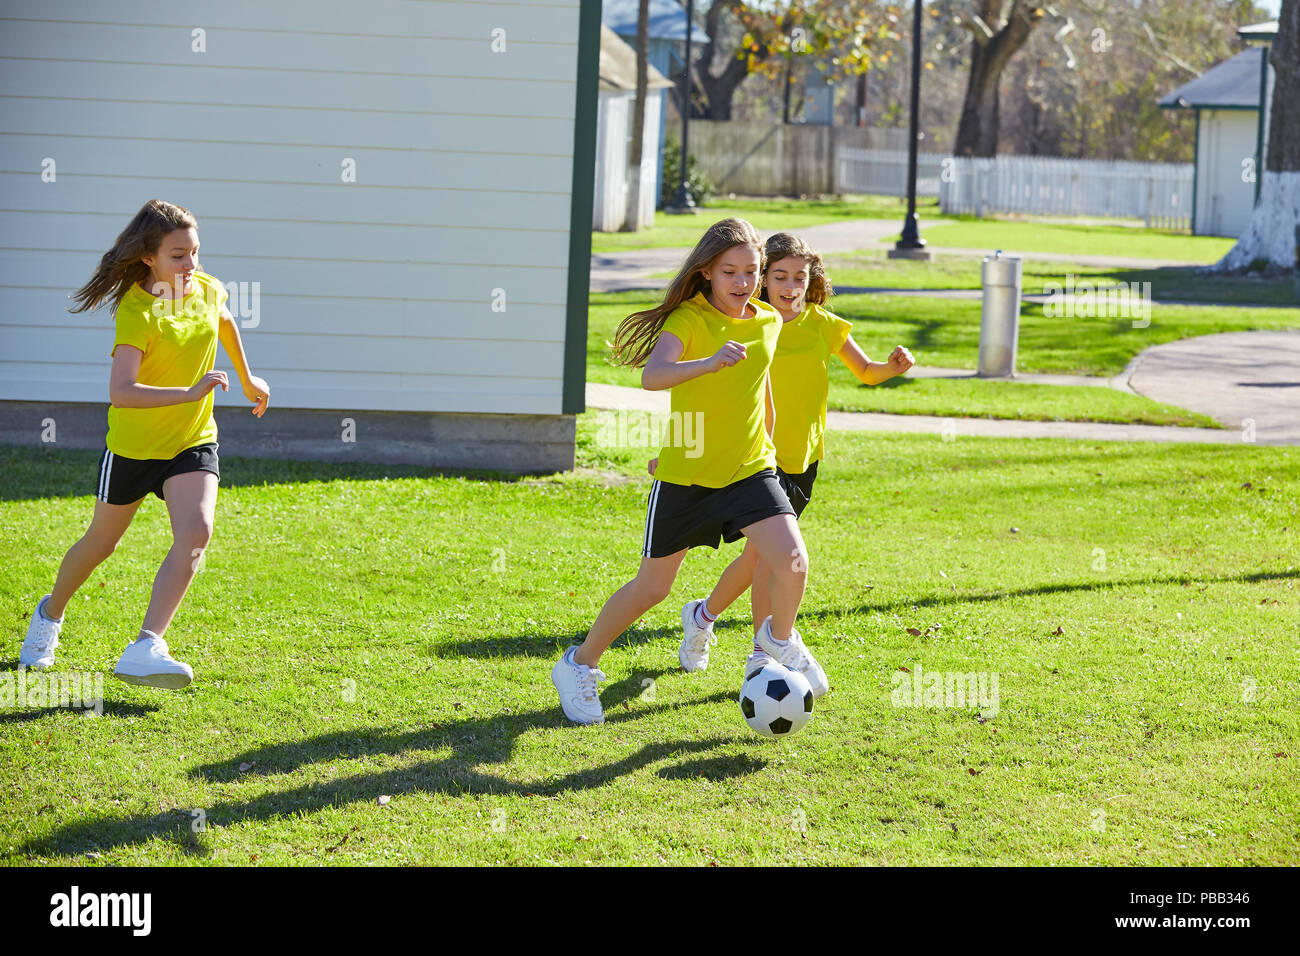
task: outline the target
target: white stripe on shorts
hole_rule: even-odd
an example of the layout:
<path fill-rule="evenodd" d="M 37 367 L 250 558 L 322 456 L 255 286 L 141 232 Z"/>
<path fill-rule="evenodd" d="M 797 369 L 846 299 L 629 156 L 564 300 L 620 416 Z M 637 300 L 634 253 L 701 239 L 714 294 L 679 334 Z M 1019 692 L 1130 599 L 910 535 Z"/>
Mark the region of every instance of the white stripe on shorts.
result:
<path fill-rule="evenodd" d="M 101 461 L 99 489 L 97 497 L 106 503 L 108 502 L 108 492 L 110 481 L 113 453 L 106 449 L 105 453 Z"/>
<path fill-rule="evenodd" d="M 643 557 L 650 557 L 655 511 L 661 482 L 656 479 L 653 483 L 648 502 L 643 549 Z"/>

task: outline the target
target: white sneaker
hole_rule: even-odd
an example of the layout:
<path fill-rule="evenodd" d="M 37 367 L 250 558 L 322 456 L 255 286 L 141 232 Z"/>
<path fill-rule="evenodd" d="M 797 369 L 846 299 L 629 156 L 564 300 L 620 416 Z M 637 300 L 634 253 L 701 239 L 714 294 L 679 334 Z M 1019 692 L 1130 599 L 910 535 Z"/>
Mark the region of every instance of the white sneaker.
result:
<path fill-rule="evenodd" d="M 114 676 L 130 684 L 166 689 L 179 689 L 188 685 L 193 679 L 193 672 L 190 666 L 171 657 L 167 644 L 161 637 L 150 633 L 145 638 L 132 642 L 123 653 L 114 671 Z"/>
<path fill-rule="evenodd" d="M 786 642 L 777 642 L 773 637 L 771 629 L 772 618 L 768 616 L 756 636 L 757 642 L 769 655 L 785 666 L 802 673 L 809 681 L 814 697 L 821 697 L 829 691 L 829 685 L 825 672 L 807 649 L 797 631 L 792 630 L 790 637 Z"/>
<path fill-rule="evenodd" d="M 679 648 L 679 661 L 683 669 L 689 672 L 706 671 L 709 661 L 709 646 L 718 643 L 711 624 L 703 629 L 696 622 L 695 615 L 696 607 L 708 598 L 688 602 L 682 610 L 681 618 L 684 636 Z"/>
<path fill-rule="evenodd" d="M 577 646 L 570 646 L 554 666 L 551 673 L 551 679 L 559 693 L 561 705 L 566 717 L 575 723 L 584 724 L 598 724 L 604 722 L 604 713 L 599 697 L 598 682 L 607 678 L 601 670 L 577 663 L 573 658 Z"/>
<path fill-rule="evenodd" d="M 38 604 L 37 609 L 32 613 L 25 639 L 20 652 L 19 662 L 21 666 L 43 671 L 52 666 L 54 659 L 54 652 L 59 643 L 58 637 L 62 626 L 62 618 L 54 622 L 43 615 L 42 609 L 51 595 L 45 595 Z"/>

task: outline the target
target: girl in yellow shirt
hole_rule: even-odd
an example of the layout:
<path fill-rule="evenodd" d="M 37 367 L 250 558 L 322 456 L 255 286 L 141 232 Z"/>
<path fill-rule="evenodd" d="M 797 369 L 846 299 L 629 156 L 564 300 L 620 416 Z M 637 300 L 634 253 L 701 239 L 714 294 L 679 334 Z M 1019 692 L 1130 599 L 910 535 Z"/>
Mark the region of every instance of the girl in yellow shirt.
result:
<path fill-rule="evenodd" d="M 733 541 L 744 536 L 758 558 L 754 573 L 767 579 L 771 617 L 760 623 L 759 636 L 772 655 L 807 674 L 815 690 L 826 678 L 793 628 L 806 581 L 807 556 L 790 503 L 778 480 L 772 439 L 773 411 L 768 374 L 781 326 L 777 311 L 755 298 L 765 252 L 755 228 L 745 220 L 729 219 L 714 224 L 697 243 L 659 306 L 627 317 L 615 335 L 615 357 L 624 364 L 643 367 L 642 387 L 652 390 L 671 389 L 672 413 L 648 503 L 640 567 L 635 577 L 608 599 L 582 644 L 568 648 L 551 672 L 566 717 L 580 724 L 604 722 L 597 684 L 605 675 L 596 667 L 605 649 L 646 612 L 667 598 L 687 550 L 697 546 L 718 547 L 721 540 Z"/>
<path fill-rule="evenodd" d="M 767 241 L 762 298 L 775 306 L 783 323 L 770 373 L 776 420 L 773 434 L 779 476 L 798 518 L 810 500 L 819 462 L 823 456 L 830 356 L 837 356 L 863 384 L 876 385 L 910 369 L 915 361 L 907 348 L 898 345 L 885 362 L 872 362 L 850 335 L 852 325 L 824 308 L 833 292 L 820 255 L 790 233 L 777 233 Z M 703 670 L 707 665 L 707 651 L 701 658 L 692 648 L 706 648 L 712 641 L 713 620 L 750 588 L 756 635 L 746 674 L 767 654 L 758 636 L 761 623 L 771 611 L 771 598 L 767 575 L 754 573 L 759 566 L 759 555 L 748 539 L 741 555 L 724 571 L 710 596 L 689 602 L 683 610 L 683 641 L 679 656 L 687 670 Z"/>
<path fill-rule="evenodd" d="M 19 659 L 22 665 L 44 670 L 52 665 L 65 606 L 97 566 L 113 552 L 144 498 L 151 492 L 165 501 L 175 540 L 157 574 L 140 633 L 125 649 L 114 675 L 132 684 L 173 689 L 186 686 L 193 678 L 191 667 L 172 658 L 163 637 L 188 589 L 212 531 L 219 476 L 217 431 L 212 412 L 214 388 L 228 389 L 227 375 L 213 369 L 218 340 L 229 355 L 259 419 L 269 403 L 270 386 L 249 371 L 236 321 L 225 307 L 226 291 L 217 280 L 199 270 L 197 222 L 187 209 L 154 199 L 144 205 L 105 254 L 92 278 L 74 295 L 79 313 L 113 301 L 116 327 L 109 384 L 110 402 L 106 447 L 100 461 L 94 514 L 87 532 L 65 553 L 52 592 L 41 599 L 33 613 Z"/>

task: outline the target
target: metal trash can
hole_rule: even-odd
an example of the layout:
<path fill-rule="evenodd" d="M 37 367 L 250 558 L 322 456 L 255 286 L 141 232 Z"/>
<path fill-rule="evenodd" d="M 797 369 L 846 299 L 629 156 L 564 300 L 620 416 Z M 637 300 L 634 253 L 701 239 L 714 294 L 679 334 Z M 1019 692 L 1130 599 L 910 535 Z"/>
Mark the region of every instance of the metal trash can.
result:
<path fill-rule="evenodd" d="M 1022 261 L 1018 258 L 1004 257 L 999 249 L 992 257 L 982 259 L 982 278 L 983 294 L 978 369 L 978 377 L 1014 377 L 1018 334 L 1022 281 Z"/>

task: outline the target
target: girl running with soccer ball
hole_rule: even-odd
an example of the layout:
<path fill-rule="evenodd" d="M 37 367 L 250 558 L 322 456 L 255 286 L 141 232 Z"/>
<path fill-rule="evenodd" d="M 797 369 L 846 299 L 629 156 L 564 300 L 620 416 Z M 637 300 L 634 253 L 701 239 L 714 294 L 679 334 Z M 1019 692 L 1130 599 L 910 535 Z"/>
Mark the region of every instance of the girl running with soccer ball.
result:
<path fill-rule="evenodd" d="M 824 308 L 832 292 L 821 257 L 796 236 L 780 232 L 767 240 L 763 298 L 775 307 L 783 322 L 770 374 L 776 417 L 774 434 L 779 477 L 798 518 L 809 503 L 819 461 L 823 458 L 830 356 L 837 356 L 863 384 L 876 385 L 910 369 L 915 361 L 907 348 L 898 345 L 884 362 L 872 362 L 850 335 L 852 325 Z M 771 582 L 750 539 L 742 552 L 723 573 L 710 596 L 689 602 L 682 611 L 683 635 L 678 660 L 687 672 L 707 669 L 710 644 L 716 644 L 712 624 L 750 585 L 755 631 L 753 651 L 746 663 L 746 673 L 772 656 L 787 664 L 783 651 L 777 654 L 764 638 L 760 624 L 771 612 Z M 814 682 L 814 694 L 824 693 Z"/>
<path fill-rule="evenodd" d="M 226 373 L 213 370 L 218 340 L 230 356 L 255 415 L 261 418 L 269 402 L 270 386 L 249 371 L 236 321 L 225 307 L 227 292 L 215 278 L 199 271 L 197 221 L 185 208 L 152 199 L 138 212 L 103 257 L 92 278 L 75 294 L 76 312 L 93 310 L 111 299 L 116 315 L 109 388 L 108 431 L 98 473 L 95 508 L 88 531 L 66 552 L 51 593 L 43 597 L 32 614 L 19 664 L 44 671 L 52 665 L 66 606 L 94 569 L 113 552 L 143 500 L 151 492 L 166 502 L 174 541 L 156 576 L 140 632 L 120 657 L 114 676 L 132 684 L 171 689 L 183 688 L 194 678 L 190 666 L 173 658 L 163 637 L 189 587 L 211 534 L 219 479 L 217 430 L 212 411 L 214 388 L 229 389 Z"/>
<path fill-rule="evenodd" d="M 774 412 L 768 374 L 782 325 L 775 308 L 755 299 L 765 252 L 755 228 L 745 220 L 727 219 L 712 225 L 693 250 L 659 306 L 626 317 L 615 334 L 615 357 L 624 364 L 643 367 L 642 386 L 651 390 L 671 389 L 672 422 L 693 421 L 703 424 L 700 442 L 687 450 L 679 434 L 668 434 L 648 500 L 641 563 L 636 576 L 608 599 L 582 644 L 568 648 L 551 672 L 566 717 L 582 725 L 604 722 L 597 684 L 606 676 L 597 668 L 601 655 L 618 636 L 667 597 L 688 549 L 745 538 L 757 557 L 755 573 L 767 579 L 770 617 L 760 623 L 759 638 L 772 654 L 798 668 L 824 693 L 826 678 L 793 627 L 804 591 L 808 564 L 795 513 L 777 477 L 775 449 L 771 437 Z"/>

